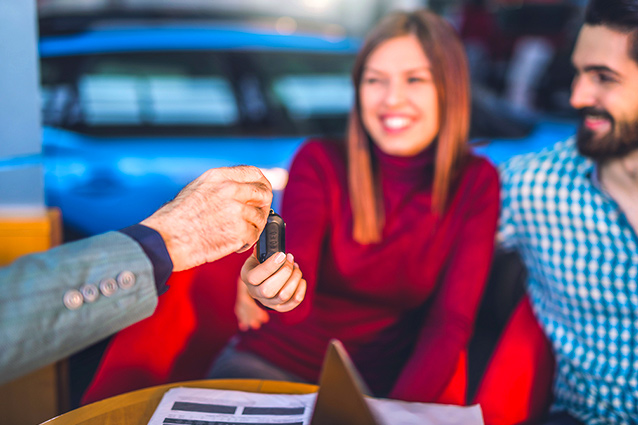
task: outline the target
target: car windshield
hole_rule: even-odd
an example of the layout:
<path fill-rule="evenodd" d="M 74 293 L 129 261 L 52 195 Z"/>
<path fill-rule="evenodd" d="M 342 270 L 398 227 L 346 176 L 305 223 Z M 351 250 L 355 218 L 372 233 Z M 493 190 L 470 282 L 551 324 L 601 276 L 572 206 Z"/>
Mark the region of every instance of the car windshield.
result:
<path fill-rule="evenodd" d="M 47 125 L 96 134 L 168 134 L 245 135 L 266 134 L 289 135 L 326 134 L 343 132 L 353 93 L 349 77 L 353 55 L 339 54 L 287 52 L 203 51 L 164 51 L 160 52 L 134 52 L 43 58 L 41 64 L 43 121 Z"/>
<path fill-rule="evenodd" d="M 354 92 L 350 76 L 354 55 L 299 54 L 258 52 L 260 53 L 252 55 L 256 68 L 262 71 L 266 79 L 267 94 L 275 104 L 281 106 L 300 133 L 342 133 L 345 129 L 345 121 L 354 99 Z"/>

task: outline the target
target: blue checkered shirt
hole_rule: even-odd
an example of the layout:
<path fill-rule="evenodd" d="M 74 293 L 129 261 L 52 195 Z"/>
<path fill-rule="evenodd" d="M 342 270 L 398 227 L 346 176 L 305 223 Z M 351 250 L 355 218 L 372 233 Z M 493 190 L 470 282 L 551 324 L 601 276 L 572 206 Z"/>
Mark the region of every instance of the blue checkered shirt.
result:
<path fill-rule="evenodd" d="M 554 410 L 564 410 L 588 424 L 616 423 L 621 424 L 638 424 L 638 297 L 637 282 L 638 264 L 637 235 L 616 203 L 601 189 L 596 177 L 596 167 L 591 161 L 578 154 L 574 140 L 570 139 L 542 152 L 513 158 L 501 167 L 502 191 L 502 205 L 499 239 L 503 247 L 517 249 L 528 269 L 528 291 L 534 312 L 552 343 L 556 355 L 557 367 L 554 385 Z"/>

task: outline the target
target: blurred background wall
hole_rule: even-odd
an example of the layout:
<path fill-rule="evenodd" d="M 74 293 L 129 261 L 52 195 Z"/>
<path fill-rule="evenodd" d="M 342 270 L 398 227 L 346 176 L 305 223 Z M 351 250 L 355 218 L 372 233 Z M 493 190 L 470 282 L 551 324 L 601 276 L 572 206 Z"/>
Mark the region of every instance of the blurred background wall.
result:
<path fill-rule="evenodd" d="M 9 263 L 18 256 L 47 249 L 60 241 L 60 218 L 57 210 L 46 210 L 44 198 L 39 87 L 36 4 L 34 0 L 0 0 L 0 266 Z M 59 391 L 61 387 L 68 388 L 62 381 L 66 382 L 67 374 L 62 365 L 50 365 L 12 382 L 0 387 L 0 410 L 3 423 L 21 424 L 38 423 L 51 417 L 69 406 L 66 397 L 68 391 Z M 0 290 L 5 290 L 4 286 L 13 282 L 0 282 Z"/>
<path fill-rule="evenodd" d="M 41 151 L 39 101 L 38 88 L 39 76 L 38 72 L 36 3 L 32 0 L 1 0 L 0 5 L 0 101 L 0 214 L 13 214 L 18 210 L 23 214 L 42 214 L 44 202 L 41 164 L 39 162 L 39 155 Z"/>

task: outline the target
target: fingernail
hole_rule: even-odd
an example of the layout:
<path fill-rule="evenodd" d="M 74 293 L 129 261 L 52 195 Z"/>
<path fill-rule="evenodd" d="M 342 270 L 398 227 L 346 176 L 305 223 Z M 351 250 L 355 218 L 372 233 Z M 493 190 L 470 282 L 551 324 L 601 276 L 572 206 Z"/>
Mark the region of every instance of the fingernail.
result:
<path fill-rule="evenodd" d="M 280 264 L 285 260 L 286 256 L 287 255 L 282 252 L 280 252 L 276 254 L 275 259 L 275 263 Z"/>
<path fill-rule="evenodd" d="M 294 258 L 293 254 L 289 253 L 287 255 L 288 261 L 292 263 L 294 262 Z"/>

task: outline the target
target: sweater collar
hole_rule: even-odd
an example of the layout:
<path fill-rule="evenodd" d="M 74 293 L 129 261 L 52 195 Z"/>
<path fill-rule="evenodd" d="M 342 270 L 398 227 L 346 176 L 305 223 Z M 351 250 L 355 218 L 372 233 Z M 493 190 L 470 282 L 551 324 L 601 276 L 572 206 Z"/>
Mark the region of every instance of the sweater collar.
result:
<path fill-rule="evenodd" d="M 416 182 L 422 181 L 432 177 L 436 149 L 434 142 L 431 145 L 416 155 L 407 157 L 403 156 L 396 156 L 385 153 L 377 146 L 373 144 L 373 154 L 376 158 L 383 179 L 389 179 L 397 181 Z"/>

